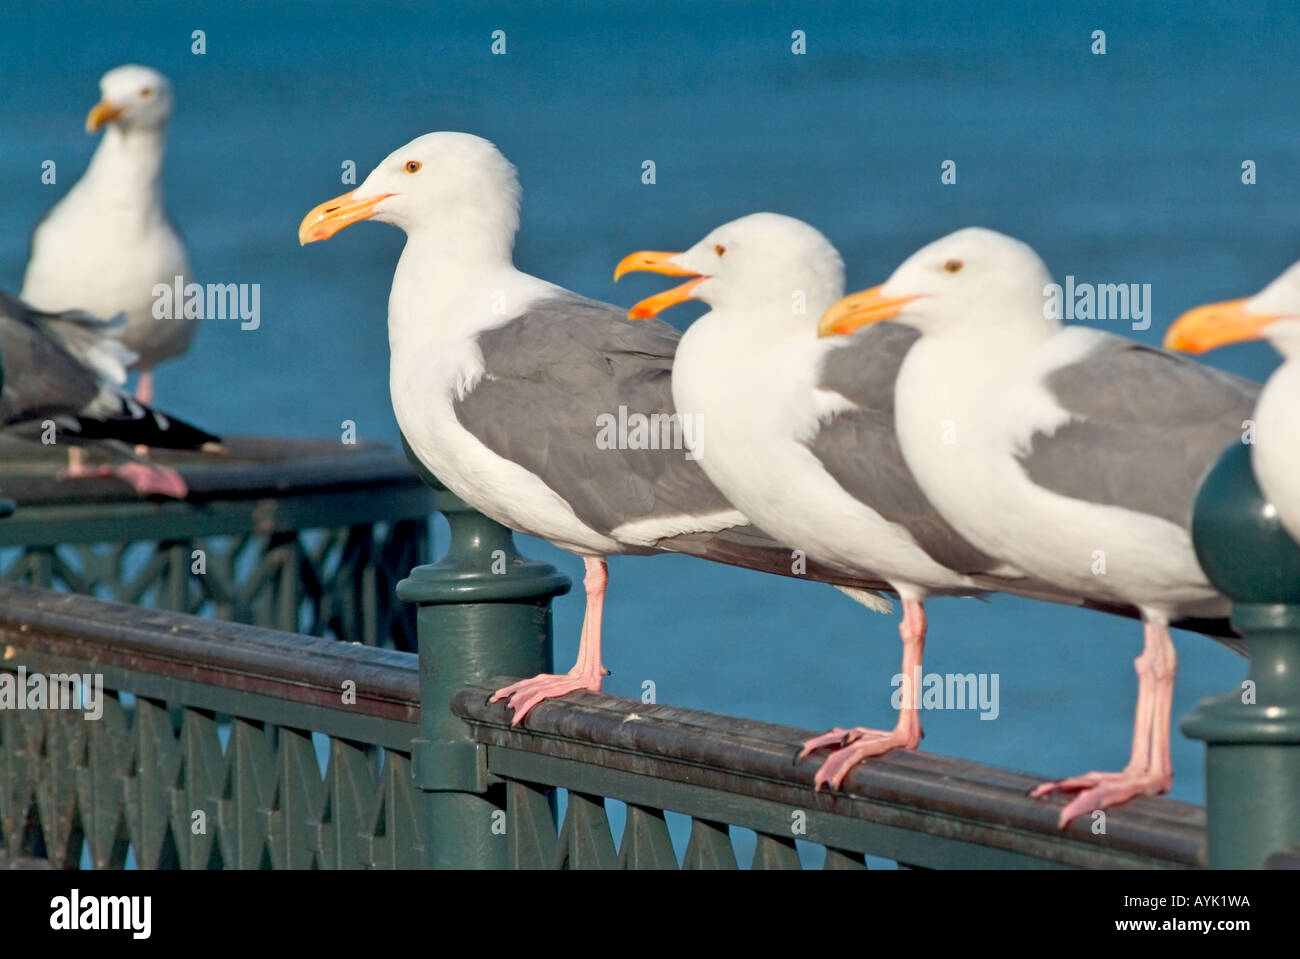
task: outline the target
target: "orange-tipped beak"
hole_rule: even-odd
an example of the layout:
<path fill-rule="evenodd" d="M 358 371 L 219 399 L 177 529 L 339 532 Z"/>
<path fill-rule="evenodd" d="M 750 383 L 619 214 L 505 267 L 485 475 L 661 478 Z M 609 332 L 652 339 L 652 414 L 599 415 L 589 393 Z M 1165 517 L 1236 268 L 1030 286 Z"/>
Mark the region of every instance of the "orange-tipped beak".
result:
<path fill-rule="evenodd" d="M 696 278 L 639 302 L 628 311 L 629 319 L 636 320 L 654 317 L 667 308 L 691 299 L 692 290 L 707 277 L 675 265 L 669 261 L 680 254 L 672 252 L 640 251 L 626 257 L 617 265 L 614 275 L 615 282 L 628 272 L 644 271 L 676 276 L 688 276 Z"/>
<path fill-rule="evenodd" d="M 87 116 L 85 125 L 87 133 L 95 133 L 105 124 L 119 116 L 122 112 L 122 108 L 107 100 L 102 100 L 93 106 Z"/>
<path fill-rule="evenodd" d="M 631 254 L 622 259 L 616 267 L 613 278 L 616 282 L 625 274 L 636 271 L 644 271 L 677 276 L 699 276 L 699 274 L 681 268 L 671 263 L 671 259 L 681 254 L 673 252 L 651 251 L 640 251 Z"/>
<path fill-rule="evenodd" d="M 1245 307 L 1246 300 L 1240 299 L 1203 305 L 1181 315 L 1167 332 L 1164 343 L 1166 348 L 1192 353 L 1202 353 L 1220 346 L 1262 337 L 1264 328 L 1281 317 L 1275 314 L 1260 314 L 1249 312 Z"/>
<path fill-rule="evenodd" d="M 373 216 L 378 203 L 395 194 L 387 193 L 361 198 L 355 198 L 354 190 L 319 205 L 310 211 L 300 224 L 299 235 L 300 245 L 327 239 L 345 227 Z"/>
<path fill-rule="evenodd" d="M 890 319 L 898 315 L 904 305 L 919 296 L 885 297 L 880 294 L 881 286 L 877 286 L 848 295 L 836 302 L 823 314 L 818 326 L 818 337 L 849 334 L 863 326 Z"/>

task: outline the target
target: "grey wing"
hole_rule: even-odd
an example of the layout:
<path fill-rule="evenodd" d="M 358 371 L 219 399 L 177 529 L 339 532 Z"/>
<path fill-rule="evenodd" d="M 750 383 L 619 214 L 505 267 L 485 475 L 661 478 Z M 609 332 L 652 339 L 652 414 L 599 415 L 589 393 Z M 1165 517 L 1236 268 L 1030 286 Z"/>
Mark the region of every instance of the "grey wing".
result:
<path fill-rule="evenodd" d="M 570 295 L 559 294 L 533 305 L 526 313 L 478 337 L 485 373 L 467 396 L 455 402 L 455 412 L 461 424 L 497 454 L 530 470 L 570 504 L 581 520 L 604 534 L 631 520 L 671 514 L 686 506 L 698 511 L 730 509 L 724 498 L 709 485 L 693 503 L 677 475 L 686 468 L 699 472 L 680 449 L 619 449 L 617 430 L 608 429 L 621 418 L 672 414 L 671 365 L 679 337 L 672 328 L 659 322 L 633 323 L 616 307 Z"/>
<path fill-rule="evenodd" d="M 59 342 L 45 332 L 40 323 L 42 315 L 29 308 L 20 300 L 0 290 L 0 351 L 3 355 L 5 377 L 0 399 L 0 422 L 9 425 L 29 420 L 76 413 L 93 402 L 100 393 L 101 383 L 95 373 L 80 362 Z"/>
<path fill-rule="evenodd" d="M 1187 358 L 1117 337 L 1106 337 L 1081 360 L 1055 370 L 1047 377 L 1045 386 L 1073 419 L 1051 433 L 1037 432 L 1020 460 L 1031 481 L 1062 495 L 1092 503 L 1116 506 L 1156 516 L 1181 526 L 1188 524 L 1198 485 L 1225 449 L 1242 439 L 1244 423 L 1251 416 L 1260 388 L 1258 384 L 1218 371 Z"/>
<path fill-rule="evenodd" d="M 967 541 L 940 516 L 916 482 L 903 457 L 895 426 L 894 387 L 900 365 L 919 334 L 909 328 L 890 323 L 869 326 L 844 339 L 826 355 L 818 386 L 845 395 L 856 407 L 841 412 L 825 422 L 808 447 L 843 489 L 886 519 L 905 528 L 921 548 L 937 562 L 957 572 L 968 574 L 988 572 L 1001 564 Z"/>
<path fill-rule="evenodd" d="M 878 575 L 865 571 L 859 575 L 853 575 L 800 554 L 797 561 L 795 552 L 789 547 L 780 543 L 752 524 L 731 527 L 716 533 L 686 533 L 662 541 L 660 550 L 683 553 L 712 561 L 784 576 L 875 592 L 893 592 L 893 587 Z"/>
<path fill-rule="evenodd" d="M 671 365 L 681 334 L 660 321 L 630 322 L 620 308 L 568 294 L 556 294 L 508 323 L 479 335 L 485 374 L 468 394 L 453 405 L 460 424 L 496 453 L 530 470 L 568 503 L 583 522 L 605 535 L 634 520 L 663 520 L 666 531 L 652 548 L 686 553 L 717 561 L 792 576 L 792 551 L 749 524 L 736 522 L 714 533 L 706 530 L 722 516 L 737 513 L 671 431 L 659 433 L 660 449 L 630 449 L 599 443 L 602 416 L 618 420 L 623 406 L 625 415 L 672 417 Z M 839 575 L 818 567 L 807 570 L 807 577 L 869 589 L 883 587 L 883 580 Z"/>
<path fill-rule="evenodd" d="M 125 382 L 128 368 L 138 360 L 138 355 L 117 338 L 126 329 L 127 317 L 123 312 L 105 320 L 78 309 L 56 313 L 39 313 L 38 318 L 41 327 L 79 362 L 88 367 L 103 383 L 119 386 Z"/>

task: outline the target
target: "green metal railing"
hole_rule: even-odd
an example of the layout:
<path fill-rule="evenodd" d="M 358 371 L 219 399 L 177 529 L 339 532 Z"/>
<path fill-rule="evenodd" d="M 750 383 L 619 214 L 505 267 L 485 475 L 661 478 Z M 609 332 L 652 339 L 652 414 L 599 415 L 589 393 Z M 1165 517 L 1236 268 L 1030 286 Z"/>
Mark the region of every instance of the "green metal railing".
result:
<path fill-rule="evenodd" d="M 0 675 L 101 675 L 106 691 L 101 718 L 87 721 L 82 711 L 0 709 L 0 865 L 75 867 L 85 858 L 93 868 L 121 868 L 131 858 L 142 868 L 392 868 L 424 865 L 426 840 L 408 754 L 419 725 L 418 674 L 415 655 L 135 607 L 25 587 L 0 586 Z"/>
<path fill-rule="evenodd" d="M 1054 807 L 1024 797 L 1034 779 L 922 753 L 888 757 L 859 769 L 847 794 L 812 793 L 813 761 L 791 762 L 805 731 L 596 695 L 574 696 L 536 708 L 527 729 L 511 729 L 506 707 L 485 703 L 492 684 L 466 688 L 422 666 L 415 655 L 207 620 L 24 587 L 0 586 L 0 669 L 11 674 L 99 674 L 108 690 L 99 720 L 71 710 L 0 710 L 0 865 L 120 868 L 130 860 L 145 868 L 386 868 L 430 865 L 601 868 L 736 867 L 728 825 L 757 830 L 754 868 L 797 868 L 796 839 L 822 845 L 827 868 L 859 868 L 868 852 L 918 866 L 1195 866 L 1203 861 L 1203 813 L 1183 803 L 1150 799 L 1113 812 L 1105 837 L 1080 829 L 1057 833 Z M 679 855 L 669 837 L 665 812 L 692 816 L 689 842 Z M 614 844 L 605 800 L 628 804 L 620 845 Z M 468 734 L 459 739 L 420 723 L 421 715 Z M 554 824 L 555 789 L 568 791 L 563 822 Z"/>
<path fill-rule="evenodd" d="M 814 793 L 810 787 L 816 761 L 792 761 L 809 731 L 588 694 L 567 698 L 561 708 L 537 708 L 526 732 L 510 728 L 508 709 L 485 703 L 493 685 L 464 689 L 452 708 L 469 725 L 474 742 L 488 746 L 487 772 L 507 786 L 508 864 L 515 868 L 677 868 L 679 858 L 670 839 L 665 812 L 692 817 L 681 868 L 802 868 L 797 842 L 813 844 L 805 855 L 827 869 L 862 868 L 866 854 L 921 868 L 1193 868 L 1204 864 L 1204 814 L 1198 807 L 1167 800 L 1147 800 L 1109 814 L 1105 836 L 1094 836 L 1084 823 L 1060 834 L 1054 820 L 1059 808 L 1025 798 L 1039 779 L 928 754 L 896 753 L 860 767 L 843 793 Z M 558 831 L 546 815 L 546 788 L 568 789 L 567 810 Z M 615 845 L 605 807 L 605 796 L 628 805 L 621 844 Z M 732 829 L 754 831 L 752 859 L 741 861 Z"/>
<path fill-rule="evenodd" d="M 921 753 L 890 754 L 855 769 L 842 792 L 813 792 L 814 761 L 793 759 L 808 731 L 593 694 L 577 694 L 537 706 L 523 727 L 511 727 L 508 708 L 487 698 L 504 679 L 551 668 L 551 600 L 570 586 L 551 566 L 518 556 L 510 533 L 440 490 L 437 502 L 451 529 L 448 551 L 435 565 L 418 567 L 396 590 L 418 609 L 418 656 L 18 586 L 0 586 L 0 683 L 19 672 L 98 674 L 111 694 L 95 722 L 73 711 L 0 709 L 0 863 L 12 866 L 178 867 L 475 868 L 861 868 L 869 854 L 914 867 L 1195 868 L 1208 865 L 1293 865 L 1300 860 L 1300 801 L 1293 774 L 1300 692 L 1289 679 L 1300 640 L 1293 607 L 1274 598 L 1258 602 L 1269 612 L 1240 620 L 1257 653 L 1250 707 L 1242 714 L 1238 694 L 1205 703 L 1187 727 L 1210 742 L 1208 810 L 1167 799 L 1138 800 L 1108 811 L 1101 831 L 1088 817 L 1060 832 L 1055 823 L 1060 803 L 1025 796 L 1039 778 Z M 1210 575 L 1235 597 L 1212 556 L 1241 548 L 1242 527 L 1221 495 L 1198 515 L 1197 544 Z M 1285 580 L 1273 579 L 1266 596 L 1294 596 Z M 1242 508 L 1257 519 L 1267 513 L 1247 495 Z M 673 842 L 679 815 L 685 841 Z"/>
<path fill-rule="evenodd" d="M 387 448 L 316 441 L 238 438 L 227 440 L 229 454 L 220 457 L 163 453 L 160 461 L 181 470 L 191 490 L 186 501 L 142 500 L 122 482 L 111 478 L 53 482 L 52 475 L 64 464 L 62 450 L 0 439 L 0 486 L 20 507 L 0 525 L 0 582 L 23 583 L 268 627 L 414 650 L 414 612 L 391 598 L 396 581 L 427 558 L 432 495 L 400 456 Z"/>
<path fill-rule="evenodd" d="M 1203 701 L 1181 724 L 1185 734 L 1207 742 L 1206 769 L 1210 864 L 1216 868 L 1255 868 L 1271 857 L 1279 865 L 1300 860 L 1300 680 L 1300 549 L 1281 526 L 1275 508 L 1265 500 L 1253 476 L 1249 445 L 1237 444 L 1227 450 L 1202 484 L 1194 511 L 1193 537 L 1198 559 L 1212 583 L 1234 601 L 1232 621 L 1249 643 L 1250 660 L 1246 676 L 1234 690 Z"/>

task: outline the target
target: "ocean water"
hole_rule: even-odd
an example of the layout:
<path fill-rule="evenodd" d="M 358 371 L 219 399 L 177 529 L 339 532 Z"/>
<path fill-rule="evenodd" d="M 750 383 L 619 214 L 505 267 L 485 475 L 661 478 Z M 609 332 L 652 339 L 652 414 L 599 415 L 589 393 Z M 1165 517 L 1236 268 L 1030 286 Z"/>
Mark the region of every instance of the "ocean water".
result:
<path fill-rule="evenodd" d="M 100 73 L 124 61 L 152 64 L 172 77 L 177 99 L 166 172 L 170 210 L 186 236 L 199 281 L 261 284 L 261 328 L 243 332 L 236 321 L 206 323 L 189 355 L 158 370 L 160 404 L 220 432 L 332 437 L 351 419 L 363 440 L 397 440 L 387 393 L 386 296 L 402 237 L 393 229 L 366 224 L 300 250 L 296 227 L 309 208 L 342 191 L 341 164 L 353 160 L 360 178 L 392 149 L 431 129 L 466 130 L 494 140 L 519 168 L 524 190 L 519 267 L 586 294 L 626 305 L 663 286 L 658 277 L 611 283 L 612 266 L 632 249 L 683 249 L 720 222 L 761 209 L 796 215 L 821 228 L 845 255 L 850 290 L 877 283 L 919 245 L 963 225 L 988 225 L 1033 243 L 1060 279 L 1151 284 L 1151 328 L 1130 334 L 1155 343 L 1178 312 L 1197 303 L 1255 291 L 1300 255 L 1300 140 L 1295 115 L 1297 9 L 1294 5 L 1079 3 L 1054 12 L 1038 4 L 824 2 L 811 9 L 670 0 L 650 5 L 293 3 L 6 4 L 0 16 L 0 184 L 0 287 L 20 287 L 30 227 L 82 172 L 96 141 L 81 131 Z M 900 663 L 895 616 L 871 615 L 829 588 L 664 556 L 613 559 L 605 630 L 609 693 L 637 697 L 652 680 L 658 701 L 809 727 L 891 724 L 889 681 Z M 927 672 L 998 674 L 1001 711 L 991 722 L 970 710 L 926 713 L 926 750 L 1055 777 L 1127 761 L 1141 630 L 1131 621 L 1000 597 L 932 602 Z M 1243 663 L 1208 639 L 1182 634 L 1174 717 L 1238 682 Z M 1203 746 L 1174 734 L 1175 798 L 1203 802 Z M 583 603 L 572 595 L 556 602 L 556 664 L 565 669 L 575 655 Z M 1209 361 L 1260 379 L 1276 364 L 1266 346 L 1239 347 Z M 551 560 L 580 582 L 581 563 L 545 544 L 525 539 L 525 552 Z M 507 54 L 491 55 L 492 31 L 506 31 Z M 40 184 L 44 160 L 56 161 L 57 184 Z M 1093 30 L 1105 30 L 1107 54 L 1091 54 Z M 701 310 L 685 307 L 665 317 L 682 326 Z M 206 54 L 191 53 L 192 30 L 205 30 Z M 792 31 L 805 31 L 807 54 L 792 54 Z M 642 161 L 656 162 L 656 184 L 641 183 Z M 956 163 L 957 183 L 940 183 L 943 161 Z M 1240 182 L 1245 160 L 1256 163 L 1257 183 Z"/>

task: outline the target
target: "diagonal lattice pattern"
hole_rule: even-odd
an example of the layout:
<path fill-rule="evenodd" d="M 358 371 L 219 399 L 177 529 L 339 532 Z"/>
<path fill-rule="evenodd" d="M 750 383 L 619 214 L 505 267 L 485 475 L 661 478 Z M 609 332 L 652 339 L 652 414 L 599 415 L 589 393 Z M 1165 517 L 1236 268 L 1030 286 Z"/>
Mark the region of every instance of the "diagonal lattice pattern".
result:
<path fill-rule="evenodd" d="M 0 711 L 0 846 L 10 863 L 44 863 L 71 869 L 86 861 L 96 869 L 123 868 L 131 859 L 142 868 L 416 868 L 425 862 L 424 838 L 407 754 L 361 742 L 187 707 L 171 708 L 163 701 L 108 693 L 101 719 L 91 723 L 72 710 Z"/>
<path fill-rule="evenodd" d="M 415 649 L 414 609 L 391 600 L 398 581 L 427 558 L 428 524 L 422 519 L 387 523 L 257 534 L 194 537 L 180 540 L 26 546 L 0 552 L 0 581 L 70 591 L 97 597 L 289 631 L 408 650 Z"/>

